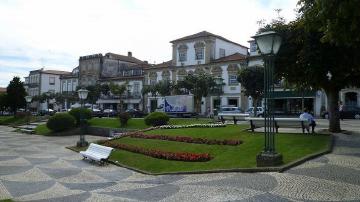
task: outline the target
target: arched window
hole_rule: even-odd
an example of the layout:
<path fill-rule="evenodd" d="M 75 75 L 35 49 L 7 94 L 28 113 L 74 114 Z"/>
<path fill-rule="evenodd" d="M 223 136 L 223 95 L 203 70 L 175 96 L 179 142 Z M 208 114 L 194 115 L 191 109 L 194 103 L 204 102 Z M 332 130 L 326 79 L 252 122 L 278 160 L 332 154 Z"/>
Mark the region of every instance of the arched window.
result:
<path fill-rule="evenodd" d="M 195 58 L 196 60 L 200 60 L 204 59 L 204 50 L 205 44 L 202 42 L 196 42 L 194 46 L 195 50 Z"/>
<path fill-rule="evenodd" d="M 187 52 L 188 48 L 186 44 L 181 44 L 178 48 L 179 57 L 179 61 L 182 62 L 187 60 Z"/>
<path fill-rule="evenodd" d="M 216 66 L 212 68 L 211 72 L 213 76 L 217 77 L 221 77 L 222 75 L 222 68 L 220 66 Z"/>

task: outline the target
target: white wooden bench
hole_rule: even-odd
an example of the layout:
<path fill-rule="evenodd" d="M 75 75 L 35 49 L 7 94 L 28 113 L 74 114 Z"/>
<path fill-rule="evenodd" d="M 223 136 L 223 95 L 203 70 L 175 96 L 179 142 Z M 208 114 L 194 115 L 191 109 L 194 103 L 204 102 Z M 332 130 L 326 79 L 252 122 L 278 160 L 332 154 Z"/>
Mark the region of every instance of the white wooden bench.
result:
<path fill-rule="evenodd" d="M 84 158 L 85 159 L 90 159 L 94 161 L 96 161 L 102 164 L 104 164 L 105 160 L 107 160 L 108 159 L 113 148 L 91 143 L 89 147 L 88 147 L 86 151 L 81 151 L 80 153 Z"/>
<path fill-rule="evenodd" d="M 305 128 L 308 132 L 309 130 L 309 124 L 308 120 L 304 120 L 299 118 L 275 118 L 274 121 L 275 121 L 275 125 L 276 133 L 278 133 L 278 128 L 301 128 L 303 133 L 305 133 Z M 265 125 L 264 118 L 256 117 L 248 117 L 244 119 L 250 122 L 250 128 L 253 133 L 255 128 L 264 127 Z"/>
<path fill-rule="evenodd" d="M 238 122 L 236 121 L 241 121 L 245 120 L 246 117 L 249 117 L 249 114 L 245 113 L 219 113 L 218 116 L 219 120 L 224 124 L 226 119 L 227 120 L 233 120 L 235 125 Z"/>

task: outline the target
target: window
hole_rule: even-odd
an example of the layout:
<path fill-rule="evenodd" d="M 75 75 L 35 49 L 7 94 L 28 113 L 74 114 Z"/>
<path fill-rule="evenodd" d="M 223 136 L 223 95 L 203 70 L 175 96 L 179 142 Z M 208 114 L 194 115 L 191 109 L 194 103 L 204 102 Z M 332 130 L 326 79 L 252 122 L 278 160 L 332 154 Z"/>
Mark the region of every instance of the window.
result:
<path fill-rule="evenodd" d="M 150 81 L 150 85 L 155 85 L 156 83 L 156 79 L 151 79 Z"/>
<path fill-rule="evenodd" d="M 68 80 L 67 83 L 68 87 L 67 90 L 70 91 L 71 91 L 72 87 L 72 85 L 71 80 Z"/>
<path fill-rule="evenodd" d="M 138 82 L 134 82 L 134 89 L 133 90 L 134 94 L 138 94 L 140 90 L 140 84 Z"/>
<path fill-rule="evenodd" d="M 204 48 L 196 48 L 195 51 L 196 56 L 195 54 L 195 56 L 196 60 L 200 60 L 204 59 Z"/>
<path fill-rule="evenodd" d="M 257 48 L 257 46 L 255 42 L 256 41 L 254 41 L 250 43 L 250 52 L 256 52 Z"/>
<path fill-rule="evenodd" d="M 219 57 L 222 58 L 220 57 L 225 57 L 225 49 L 220 48 L 219 51 Z"/>
<path fill-rule="evenodd" d="M 66 81 L 61 82 L 63 83 L 62 86 L 62 91 L 67 91 L 66 86 L 67 88 L 66 83 Z"/>
<path fill-rule="evenodd" d="M 187 50 L 179 50 L 179 61 L 182 61 L 180 62 L 185 61 L 187 60 Z"/>
<path fill-rule="evenodd" d="M 238 85 L 237 76 L 238 75 L 229 75 L 229 84 L 227 85 Z"/>
<path fill-rule="evenodd" d="M 187 59 L 187 50 L 188 48 L 186 44 L 183 44 L 178 47 L 179 59 L 180 62 L 188 60 Z"/>
<path fill-rule="evenodd" d="M 55 77 L 49 77 L 49 85 L 55 85 Z"/>

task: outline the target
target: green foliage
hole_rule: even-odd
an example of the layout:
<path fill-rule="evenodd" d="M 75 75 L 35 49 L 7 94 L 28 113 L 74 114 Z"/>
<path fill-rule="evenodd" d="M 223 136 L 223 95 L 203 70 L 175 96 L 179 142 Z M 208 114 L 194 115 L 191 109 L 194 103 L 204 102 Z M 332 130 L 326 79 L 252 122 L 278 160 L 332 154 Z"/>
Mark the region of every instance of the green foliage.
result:
<path fill-rule="evenodd" d="M 259 66 L 255 66 L 257 67 L 249 67 L 241 69 L 238 75 L 237 79 L 245 89 L 244 88 L 243 92 L 246 96 L 250 96 L 254 99 L 253 100 L 256 107 L 259 99 L 263 96 L 264 90 L 264 68 Z M 255 112 L 256 114 L 256 109 Z"/>
<path fill-rule="evenodd" d="M 7 94 L 5 93 L 0 93 L 0 112 L 4 112 L 7 108 L 8 107 Z"/>
<path fill-rule="evenodd" d="M 315 29 L 317 29 L 323 33 L 321 40 L 324 42 L 329 42 L 338 46 L 356 47 L 360 47 L 360 14 L 359 16 L 360 1 L 356 0 L 311 0 L 301 0 L 300 5 L 302 6 L 300 10 L 307 24 L 314 26 Z"/>
<path fill-rule="evenodd" d="M 178 85 L 180 88 L 184 88 L 188 90 L 192 94 L 194 95 L 195 104 L 195 108 L 197 113 L 200 113 L 201 109 L 201 101 L 202 97 L 206 97 L 209 93 L 213 91 L 213 90 L 216 86 L 215 78 L 210 75 L 203 73 L 199 74 L 191 74 L 186 76 L 183 81 L 178 81 Z"/>
<path fill-rule="evenodd" d="M 127 125 L 129 119 L 131 119 L 131 117 L 129 113 L 125 112 L 119 114 L 120 123 L 121 127 L 123 127 Z"/>
<path fill-rule="evenodd" d="M 15 113 L 16 112 L 18 108 L 24 107 L 26 106 L 26 102 L 24 97 L 27 95 L 25 91 L 25 89 L 23 85 L 23 82 L 21 82 L 19 77 L 14 77 L 7 87 L 7 101 L 9 108 L 10 106 L 11 111 Z"/>
<path fill-rule="evenodd" d="M 75 109 L 71 109 L 69 113 L 71 115 L 75 118 L 76 122 L 76 125 L 80 126 L 80 117 L 83 117 L 84 120 L 88 120 L 92 118 L 92 114 L 90 109 L 82 108 L 73 108 Z"/>
<path fill-rule="evenodd" d="M 125 83 L 124 85 L 119 85 L 112 83 L 110 83 L 109 88 L 110 88 L 110 92 L 114 95 L 120 96 L 126 91 L 126 87 Z"/>
<path fill-rule="evenodd" d="M 89 91 L 88 94 L 87 99 L 90 103 L 95 104 L 96 102 L 99 98 L 101 93 L 101 85 L 99 84 L 97 84 L 95 85 L 85 87 L 87 88 L 85 89 Z"/>
<path fill-rule="evenodd" d="M 50 117 L 46 125 L 49 129 L 55 132 L 59 132 L 67 130 L 75 127 L 75 122 L 76 122 L 75 118 L 71 115 L 67 113 L 56 113 L 56 114 Z"/>
<path fill-rule="evenodd" d="M 170 119 L 168 115 L 166 113 L 160 112 L 152 112 L 144 118 L 144 120 L 145 124 L 150 126 L 155 126 L 166 125 Z"/>

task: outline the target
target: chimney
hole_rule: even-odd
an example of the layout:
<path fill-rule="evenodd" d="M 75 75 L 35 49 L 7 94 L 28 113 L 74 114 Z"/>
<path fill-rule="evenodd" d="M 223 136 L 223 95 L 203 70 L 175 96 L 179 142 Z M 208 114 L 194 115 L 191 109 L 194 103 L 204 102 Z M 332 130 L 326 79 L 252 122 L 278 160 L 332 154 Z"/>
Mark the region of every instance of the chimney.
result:
<path fill-rule="evenodd" d="M 128 53 L 128 57 L 132 57 L 132 52 L 129 51 Z"/>

